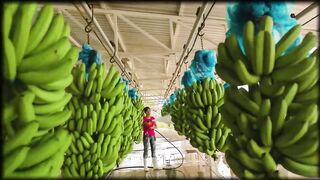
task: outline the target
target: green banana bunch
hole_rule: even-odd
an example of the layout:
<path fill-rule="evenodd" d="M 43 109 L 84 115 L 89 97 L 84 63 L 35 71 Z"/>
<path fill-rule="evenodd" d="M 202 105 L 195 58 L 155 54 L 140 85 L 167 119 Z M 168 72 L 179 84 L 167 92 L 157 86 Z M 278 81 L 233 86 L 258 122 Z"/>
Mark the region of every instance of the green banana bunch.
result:
<path fill-rule="evenodd" d="M 173 121 L 174 128 L 178 133 L 180 135 L 184 135 L 187 137 L 189 137 L 190 133 L 191 130 L 187 120 L 186 113 L 186 102 L 185 104 L 186 98 L 186 91 L 183 89 L 179 91 L 177 96 L 177 100 L 173 103 L 172 108 L 170 112 L 172 123 Z"/>
<path fill-rule="evenodd" d="M 262 19 L 258 32 L 254 32 L 254 24 L 250 21 L 246 23 L 243 33 L 244 55 L 239 49 L 234 35 L 226 39 L 226 43 L 221 43 L 218 48 L 218 57 L 217 72 L 220 77 L 231 85 L 227 90 L 221 111 L 223 123 L 232 130 L 232 135 L 227 142 L 228 149 L 226 153 L 226 159 L 233 172 L 240 178 L 281 178 L 276 166 L 280 164 L 286 169 L 296 174 L 309 177 L 319 177 L 318 169 L 320 165 L 318 152 L 319 148 L 319 139 L 317 126 L 319 109 L 317 102 L 319 95 L 318 86 L 319 78 L 318 74 L 319 58 L 319 51 L 317 50 L 310 54 L 310 50 L 316 46 L 316 36 L 308 32 L 301 43 L 291 51 L 284 53 L 299 36 L 301 29 L 301 25 L 297 25 L 291 29 L 275 44 L 270 30 L 273 24 L 271 17 L 267 16 Z M 248 91 L 242 88 L 238 88 L 239 85 L 249 85 Z M 235 73 L 238 76 L 230 76 Z"/>
<path fill-rule="evenodd" d="M 208 154 L 216 159 L 216 151 L 220 151 L 224 152 L 227 148 L 226 143 L 231 131 L 230 129 L 226 127 L 222 121 L 222 117 L 220 113 L 220 108 L 223 104 L 224 90 L 223 86 L 215 80 L 207 78 L 202 82 L 196 82 L 190 87 L 185 87 L 185 95 L 182 91 L 181 95 L 186 99 L 183 100 L 185 104 L 181 107 L 176 106 L 182 103 L 181 102 L 179 95 L 171 110 L 172 118 L 176 130 L 182 134 L 186 135 L 189 139 L 192 146 L 199 149 L 199 151 Z M 179 123 L 188 124 L 188 129 L 185 129 L 186 125 L 183 125 L 179 126 Z M 185 118 L 184 122 L 181 118 L 186 117 Z M 178 109 L 183 108 L 184 110 Z M 177 118 L 181 119 L 176 120 Z M 180 127 L 184 126 L 184 128 Z"/>
<path fill-rule="evenodd" d="M 109 171 L 127 155 L 132 149 L 133 139 L 142 133 L 140 128 L 135 130 L 134 125 L 140 126 L 141 112 L 140 114 L 136 107 L 143 108 L 141 100 L 137 101 L 135 105 L 129 97 L 127 92 L 124 92 L 124 82 L 119 82 L 120 78 L 119 73 L 112 64 L 107 73 L 105 64 L 100 65 L 93 63 L 90 67 L 88 79 L 85 78 L 85 65 L 80 63 L 72 70 L 73 82 L 67 89 L 73 96 L 66 108 L 71 111 L 71 115 L 68 121 L 67 127 L 73 136 L 73 140 L 65 157 L 63 169 L 63 175 L 66 177 L 77 177 L 100 178 Z M 110 93 L 106 93 L 110 86 L 114 86 L 114 90 Z"/>
<path fill-rule="evenodd" d="M 3 70 L 4 74 L 4 94 L 2 95 L 5 106 L 3 113 L 3 132 L 2 137 L 4 141 L 4 178 L 40 178 L 51 177 L 55 178 L 60 176 L 60 169 L 63 163 L 64 155 L 71 143 L 72 137 L 64 128 L 65 124 L 71 116 L 72 112 L 64 108 L 71 99 L 71 95 L 64 90 L 72 81 L 71 70 L 77 59 L 78 53 L 78 49 L 72 46 L 68 39 L 70 32 L 70 27 L 64 20 L 63 15 L 54 15 L 54 10 L 52 5 L 46 5 L 38 9 L 36 3 L 26 3 L 14 2 L 4 4 L 3 19 L 3 26 L 4 62 Z"/>

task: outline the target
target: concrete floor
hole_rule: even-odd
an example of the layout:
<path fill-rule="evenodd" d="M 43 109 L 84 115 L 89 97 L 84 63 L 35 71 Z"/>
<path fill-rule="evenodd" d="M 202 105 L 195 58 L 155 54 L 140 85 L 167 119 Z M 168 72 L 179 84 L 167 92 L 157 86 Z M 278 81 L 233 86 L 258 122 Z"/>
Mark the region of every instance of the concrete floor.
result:
<path fill-rule="evenodd" d="M 219 160 L 215 161 L 205 154 L 200 152 L 191 146 L 188 140 L 186 140 L 184 136 L 179 136 L 174 129 L 159 128 L 158 131 L 171 141 L 182 153 L 184 158 L 184 162 L 182 166 L 177 169 L 171 170 L 157 170 L 149 169 L 148 173 L 141 168 L 116 170 L 110 174 L 109 178 L 115 178 L 120 179 L 124 178 L 137 179 L 181 179 L 187 178 L 222 179 L 238 178 L 231 171 L 226 162 L 223 153 L 218 153 Z M 156 145 L 157 147 L 156 151 L 158 164 L 159 166 L 169 168 L 176 167 L 181 164 L 181 156 L 179 152 L 161 136 L 157 135 Z M 141 142 L 140 144 L 135 144 L 133 150 L 120 165 L 119 167 L 143 166 L 143 146 Z M 279 166 L 279 169 L 285 177 L 292 178 L 306 178 L 294 174 L 284 169 L 283 167 Z M 152 161 L 150 155 L 151 153 L 149 148 L 148 166 L 152 166 Z"/>

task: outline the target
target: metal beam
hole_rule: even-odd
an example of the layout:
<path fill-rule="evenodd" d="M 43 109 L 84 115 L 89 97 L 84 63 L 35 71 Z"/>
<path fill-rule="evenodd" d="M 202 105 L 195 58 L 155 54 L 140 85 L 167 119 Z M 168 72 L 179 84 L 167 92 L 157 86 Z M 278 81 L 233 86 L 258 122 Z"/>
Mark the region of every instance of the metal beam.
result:
<path fill-rule="evenodd" d="M 115 23 L 113 22 L 111 17 L 110 14 L 105 14 L 105 16 L 113 32 L 116 33 L 117 37 L 118 37 L 119 43 L 123 51 L 126 52 L 127 50 L 127 49 L 124 43 L 122 36 L 119 31 L 118 28 L 117 22 L 115 20 Z M 101 3 L 100 2 L 101 7 L 107 11 L 109 9 L 110 9 L 105 3 L 105 2 Z M 114 16 L 117 16 L 115 13 Z"/>
<path fill-rule="evenodd" d="M 160 80 L 166 80 L 172 78 L 169 76 L 165 77 L 153 78 L 142 78 L 138 80 L 140 81 L 147 81 Z"/>
<path fill-rule="evenodd" d="M 162 47 L 167 50 L 172 50 L 169 48 L 164 44 L 157 39 L 153 36 L 134 23 L 133 22 L 122 15 L 119 15 L 120 20 L 121 19 L 131 26 L 137 30 L 141 33 L 145 35 L 148 38 L 156 43 Z"/>
<path fill-rule="evenodd" d="M 111 14 L 124 15 L 128 17 L 137 17 L 155 19 L 155 18 L 160 19 L 165 19 L 178 20 L 191 21 L 195 21 L 196 17 L 191 16 L 173 15 L 164 14 L 154 13 L 138 12 L 134 11 L 116 10 L 110 10 L 106 11 L 105 9 L 99 8 L 95 8 L 94 10 L 96 14 Z M 55 4 L 55 8 L 58 9 L 64 9 L 76 11 L 75 10 L 72 6 L 67 5 Z M 208 21 L 212 20 L 216 20 L 225 21 L 225 18 L 215 17 L 208 17 L 207 19 Z"/>
<path fill-rule="evenodd" d="M 176 23 L 190 30 L 192 30 L 192 27 L 180 21 L 173 21 Z M 208 38 L 208 37 L 204 35 L 203 38 L 203 39 L 212 44 L 216 46 L 218 46 L 218 44 L 212 40 Z"/>
<path fill-rule="evenodd" d="M 113 29 L 114 33 L 114 38 L 115 50 L 117 54 L 119 51 L 118 44 L 119 46 L 118 37 L 118 32 L 117 34 L 118 30 L 117 15 L 113 15 L 114 23 L 114 31 Z"/>
<path fill-rule="evenodd" d="M 81 47 L 80 43 L 76 40 L 75 40 L 70 34 L 69 39 L 75 46 L 80 47 Z"/>
<path fill-rule="evenodd" d="M 186 53 L 188 48 L 190 45 L 191 40 L 194 39 L 197 31 L 197 29 L 201 22 L 199 21 L 201 20 L 206 9 L 208 5 L 208 2 L 203 2 L 203 3 L 198 13 L 196 21 L 194 23 L 193 28 L 191 31 L 185 47 L 183 50 L 183 54 L 182 52 L 179 62 L 178 60 L 178 65 L 175 71 L 167 89 L 165 94 L 164 98 L 166 98 L 177 78 L 177 76 L 179 72 L 181 69 L 182 64 L 184 59 L 183 60 L 185 53 Z"/>
<path fill-rule="evenodd" d="M 85 2 L 81 2 L 81 4 L 84 9 L 86 13 L 91 19 L 92 16 L 93 22 L 99 32 L 102 36 L 102 37 L 106 44 L 108 48 L 105 49 L 110 53 L 108 54 L 112 54 L 114 51 L 115 50 L 111 44 L 108 38 L 102 29 L 100 25 L 94 16 L 91 12 L 90 8 L 88 6 Z M 121 59 L 118 54 L 117 55 L 116 53 L 114 58 L 118 65 L 121 70 L 122 71 L 123 71 L 125 76 L 129 79 L 130 76 L 127 71 L 126 71 L 124 66 L 122 62 L 121 63 Z M 134 85 L 138 86 L 138 83 L 136 79 L 136 84 Z M 137 88 L 137 89 L 139 93 L 139 88 Z"/>
<path fill-rule="evenodd" d="M 173 31 L 173 24 L 172 20 L 169 20 L 169 26 L 170 36 L 170 40 L 171 50 L 174 50 L 174 46 L 173 39 L 174 36 Z"/>
<path fill-rule="evenodd" d="M 168 55 L 175 53 L 182 53 L 182 52 L 166 51 L 162 52 L 149 52 L 151 53 L 145 52 L 135 52 L 129 53 L 131 52 L 122 53 L 124 52 L 119 52 L 119 56 L 120 55 L 124 57 L 132 58 L 137 57 L 155 57 L 159 58 L 158 57 L 162 58 L 164 57 L 168 57 Z"/>
<path fill-rule="evenodd" d="M 318 2 L 313 2 L 313 3 L 304 9 L 296 15 L 292 14 L 293 17 L 298 20 L 304 16 L 309 12 L 313 10 L 314 8 L 319 7 L 319 6 Z"/>
<path fill-rule="evenodd" d="M 80 22 L 75 18 L 67 11 L 65 10 L 61 10 L 62 13 L 66 16 L 77 25 L 82 29 L 83 29 L 83 32 L 86 33 L 84 30 L 84 29 L 86 25 L 81 23 L 82 22 Z M 97 42 L 99 42 L 98 38 L 95 36 L 91 36 L 89 37 L 93 37 L 93 39 Z"/>
<path fill-rule="evenodd" d="M 173 45 L 174 43 L 174 49 L 176 49 L 176 43 L 178 36 L 178 35 L 180 32 L 180 26 L 176 23 L 174 34 Z M 182 3 L 184 2 L 180 2 L 180 4 L 178 12 L 178 16 L 182 15 L 182 11 L 184 10 L 185 4 Z M 172 18 L 171 20 L 173 21 Z"/>

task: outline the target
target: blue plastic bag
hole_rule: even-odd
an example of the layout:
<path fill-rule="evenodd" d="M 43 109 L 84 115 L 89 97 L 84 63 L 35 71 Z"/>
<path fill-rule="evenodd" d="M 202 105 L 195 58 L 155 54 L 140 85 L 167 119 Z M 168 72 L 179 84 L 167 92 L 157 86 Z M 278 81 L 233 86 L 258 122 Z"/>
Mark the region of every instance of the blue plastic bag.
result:
<path fill-rule="evenodd" d="M 82 50 L 79 54 L 78 60 L 80 60 L 85 64 L 86 68 L 86 78 L 87 80 L 91 64 L 95 63 L 94 62 L 98 65 L 102 64 L 101 58 L 101 54 L 98 52 L 92 49 L 89 44 L 85 43 L 82 46 Z"/>
<path fill-rule="evenodd" d="M 129 90 L 128 93 L 129 97 L 133 100 L 137 100 L 138 98 L 138 94 L 136 89 L 134 88 L 133 88 Z"/>
<path fill-rule="evenodd" d="M 286 2 L 279 2 L 261 1 L 252 2 L 240 3 L 241 2 L 233 3 L 227 3 L 227 15 L 226 20 L 229 28 L 226 34 L 228 38 L 232 33 L 236 33 L 241 48 L 244 54 L 243 44 L 242 40 L 243 38 L 242 36 L 245 23 L 250 20 L 255 23 L 256 33 L 258 32 L 259 22 L 262 16 L 267 15 L 271 16 L 273 18 L 274 24 L 272 32 L 275 42 L 278 42 L 285 33 L 289 31 L 292 27 L 296 25 L 297 23 L 296 19 L 291 18 L 291 9 L 290 5 Z M 301 36 L 285 51 L 288 52 L 301 43 L 302 39 Z"/>
<path fill-rule="evenodd" d="M 190 68 L 195 77 L 195 78 L 197 81 L 201 81 L 207 78 L 215 79 L 214 72 L 214 67 L 217 61 L 215 52 L 212 50 L 200 50 L 196 52 L 193 60 L 190 66 Z"/>
<path fill-rule="evenodd" d="M 194 75 L 191 70 L 190 71 L 189 69 L 185 71 L 181 81 L 182 81 L 182 83 L 184 87 L 188 87 L 192 86 L 192 85 L 196 80 L 194 76 Z"/>

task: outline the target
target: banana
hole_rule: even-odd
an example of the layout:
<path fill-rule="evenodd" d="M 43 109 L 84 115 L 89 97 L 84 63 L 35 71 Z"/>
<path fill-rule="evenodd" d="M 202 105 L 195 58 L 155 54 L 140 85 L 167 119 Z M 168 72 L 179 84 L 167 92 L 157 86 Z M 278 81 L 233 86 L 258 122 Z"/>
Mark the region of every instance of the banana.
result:
<path fill-rule="evenodd" d="M 57 126 L 63 125 L 69 119 L 71 115 L 71 111 L 67 110 L 62 110 L 64 111 L 53 113 L 54 114 L 44 115 L 37 115 L 36 114 L 35 119 L 39 124 L 39 129 L 49 129 L 53 128 Z"/>
<path fill-rule="evenodd" d="M 239 59 L 244 60 L 246 60 L 246 58 L 243 54 L 241 49 L 238 43 L 236 34 L 232 32 L 230 36 L 226 38 L 225 43 L 226 46 L 228 50 L 229 54 L 232 58 L 233 63 L 234 62 Z M 245 61 L 242 62 L 246 65 L 247 68 L 247 65 Z"/>
<path fill-rule="evenodd" d="M 20 73 L 18 74 L 18 78 L 22 81 L 27 84 L 34 85 L 40 85 L 45 84 L 59 80 L 64 78 L 68 76 L 71 71 L 71 69 L 73 65 L 77 59 L 78 53 L 78 49 L 76 48 L 71 48 L 65 57 L 61 60 L 63 62 L 62 63 L 58 61 L 56 62 L 57 64 L 50 69 L 49 70 L 33 71 Z M 37 78 L 39 77 L 47 77 L 45 78 Z"/>
<path fill-rule="evenodd" d="M 284 148 L 279 148 L 279 151 L 284 154 L 292 158 L 297 160 L 302 159 L 305 157 L 310 156 L 313 154 L 317 154 L 317 150 L 319 146 L 319 142 L 317 138 L 316 137 L 306 138 L 304 137 L 296 143 Z"/>
<path fill-rule="evenodd" d="M 90 146 L 90 144 L 83 135 L 82 137 L 81 135 L 80 139 L 84 147 L 84 148 L 88 149 Z M 79 164 L 81 164 L 80 162 Z"/>
<path fill-rule="evenodd" d="M 264 42 L 264 31 L 259 31 L 255 40 L 254 58 L 254 60 L 252 62 L 252 67 L 254 74 L 258 75 L 262 75 L 263 71 L 263 66 Z"/>
<path fill-rule="evenodd" d="M 226 67 L 230 69 L 233 69 L 233 64 L 232 59 L 229 54 L 226 46 L 224 43 L 219 43 L 218 48 L 218 54 L 217 58 L 218 62 L 219 63 Z"/>
<path fill-rule="evenodd" d="M 15 48 L 11 40 L 10 39 L 5 37 L 4 40 L 4 59 L 3 63 L 4 67 L 4 78 L 7 80 L 12 81 L 16 78 L 17 72 L 17 61 L 15 53 Z"/>
<path fill-rule="evenodd" d="M 292 28 L 285 34 L 284 35 L 279 41 L 276 45 L 276 53 L 275 58 L 278 59 L 283 53 L 283 52 L 287 50 L 290 46 L 298 37 L 300 33 L 301 29 L 301 25 L 297 24 L 299 25 L 296 25 Z"/>
<path fill-rule="evenodd" d="M 14 150 L 9 154 L 5 157 L 5 160 L 3 165 L 4 167 L 4 176 L 8 176 L 10 174 L 20 166 L 23 162 L 27 156 L 28 152 L 29 152 L 30 148 L 26 146 L 22 146 L 24 147 L 18 148 Z"/>
<path fill-rule="evenodd" d="M 41 105 L 34 105 L 34 109 L 36 114 L 38 115 L 52 113 L 57 112 L 62 110 L 70 100 L 72 96 L 71 94 L 67 93 L 66 93 L 64 97 L 61 99 L 55 102 L 49 104 Z"/>
<path fill-rule="evenodd" d="M 201 99 L 200 93 L 198 91 L 195 95 L 195 98 L 197 103 L 200 107 L 204 107 L 204 105 Z"/>
<path fill-rule="evenodd" d="M 15 136 L 9 139 L 11 140 L 5 141 L 5 145 L 3 149 L 3 153 L 6 155 L 12 151 L 20 146 L 24 145 L 28 145 L 38 129 L 39 125 L 36 121 L 32 121 L 21 127 L 21 129 L 14 135 Z"/>
<path fill-rule="evenodd" d="M 55 91 L 49 91 L 42 89 L 37 86 L 31 85 L 30 86 L 29 84 L 28 89 L 34 93 L 36 97 L 35 101 L 47 103 L 51 103 L 57 100 L 62 99 L 65 95 L 65 91 L 64 89 L 60 89 Z"/>
<path fill-rule="evenodd" d="M 238 77 L 232 76 L 233 72 L 232 70 L 227 68 L 221 64 L 219 63 L 217 63 L 215 67 L 215 69 L 220 78 L 221 78 L 226 82 L 233 85 L 238 86 L 244 85 L 244 83 L 239 80 Z"/>
<path fill-rule="evenodd" d="M 317 101 L 319 97 L 319 88 L 316 86 L 314 86 L 314 87 L 310 89 L 310 90 L 303 93 L 300 93 L 295 96 L 294 101 L 299 103 L 310 102 L 317 102 Z"/>
<path fill-rule="evenodd" d="M 11 30 L 12 31 L 11 27 L 12 27 L 13 18 L 16 12 L 19 7 L 19 4 L 17 3 L 8 3 L 4 4 L 4 11 L 2 21 L 3 19 L 2 33 L 4 34 L 2 34 L 4 38 L 8 38 L 10 34 Z"/>
<path fill-rule="evenodd" d="M 109 87 L 109 85 L 113 77 L 117 71 L 116 70 L 113 64 L 111 64 L 111 65 L 105 79 L 103 84 L 103 88 L 101 89 L 104 89 L 108 87 Z"/>
<path fill-rule="evenodd" d="M 274 172 L 276 170 L 277 166 L 276 162 L 275 161 L 271 155 L 270 153 L 263 153 L 262 156 L 261 160 L 262 160 L 264 166 L 266 171 L 269 172 Z"/>
<path fill-rule="evenodd" d="M 234 173 L 237 177 L 243 177 L 243 174 L 244 168 L 238 160 L 232 155 L 230 150 L 227 150 L 226 153 L 226 160 L 228 164 Z"/>
<path fill-rule="evenodd" d="M 45 5 L 40 11 L 40 13 L 37 18 L 30 31 L 30 35 L 29 36 L 27 49 L 25 54 L 27 55 L 37 47 L 46 34 L 48 30 L 52 20 L 54 13 L 54 11 L 52 5 Z"/>
<path fill-rule="evenodd" d="M 206 118 L 206 126 L 209 128 L 211 128 L 212 114 L 213 113 L 212 110 L 211 106 L 209 106 L 207 111 Z"/>
<path fill-rule="evenodd" d="M 272 134 L 273 134 L 277 135 L 282 129 L 283 125 L 284 125 L 287 114 L 288 108 L 288 106 L 285 100 L 281 99 L 276 99 L 272 104 L 271 112 L 270 117 L 272 121 Z"/>
<path fill-rule="evenodd" d="M 15 50 L 16 64 L 19 65 L 25 53 L 28 44 L 28 40 L 30 35 L 30 31 L 32 24 L 33 16 L 35 13 L 37 6 L 35 3 L 25 3 L 20 5 L 17 11 L 13 22 L 12 33 L 12 41 L 15 48 Z"/>
<path fill-rule="evenodd" d="M 287 157 L 283 157 L 283 158 L 280 163 L 281 163 L 282 166 L 288 170 L 296 174 L 308 177 L 315 177 L 319 176 L 318 166 L 314 165 L 309 165 L 300 163 L 293 160 Z"/>
<path fill-rule="evenodd" d="M 311 49 L 315 47 L 317 39 L 316 38 L 310 31 L 309 33 L 307 33 L 302 41 L 296 48 L 285 55 L 278 58 L 275 63 L 275 69 L 279 69 L 290 65 L 294 65 L 304 60 L 307 56 Z"/>
<path fill-rule="evenodd" d="M 65 143 L 62 141 L 68 134 L 68 132 L 67 131 L 63 129 L 60 129 L 55 132 L 55 134 L 50 139 L 37 144 L 31 148 L 26 158 L 22 164 L 21 164 L 20 168 L 27 168 L 39 163 L 40 162 L 48 158 L 54 154 L 58 151 L 57 147 L 60 147 L 62 143 Z"/>
<path fill-rule="evenodd" d="M 56 42 L 50 45 L 45 50 L 27 57 L 23 59 L 19 66 L 18 67 L 18 71 L 21 72 L 26 72 L 44 70 L 48 70 L 52 68 L 52 66 L 54 66 L 67 54 L 71 47 L 71 45 L 67 37 L 60 39 Z M 45 56 L 45 60 L 43 59 Z"/>
<path fill-rule="evenodd" d="M 123 82 L 115 86 L 115 88 L 110 89 L 112 88 L 110 88 L 105 91 L 103 89 L 102 94 L 105 98 L 110 99 L 113 97 L 117 96 L 123 91 L 125 87 L 125 83 Z"/>
<path fill-rule="evenodd" d="M 264 153 L 269 152 L 271 148 L 267 147 L 263 147 L 259 146 L 255 140 L 251 139 L 250 139 L 247 145 L 247 149 L 251 151 L 257 158 L 261 158 L 263 154 Z"/>
<path fill-rule="evenodd" d="M 282 131 L 279 135 L 275 141 L 275 146 L 278 148 L 283 148 L 295 143 L 296 142 L 304 136 L 302 135 L 305 135 L 308 129 L 308 123 L 306 120 L 305 122 L 301 121 L 296 121 L 288 120 L 285 124 Z"/>
<path fill-rule="evenodd" d="M 241 164 L 242 164 L 246 167 L 247 167 L 252 170 L 259 172 L 263 172 L 264 171 L 263 164 L 258 160 L 249 156 L 245 151 L 240 149 L 240 150 L 237 151 L 237 155 L 238 154 L 237 158 Z"/>
<path fill-rule="evenodd" d="M 259 106 L 253 101 L 248 97 L 248 95 L 247 91 L 243 88 L 237 89 L 233 87 L 228 88 L 229 91 L 227 91 L 227 96 L 238 104 L 238 105 L 249 113 L 254 114 L 252 115 L 258 114 L 259 110 Z"/>
<path fill-rule="evenodd" d="M 260 22 L 260 27 L 259 29 L 269 33 L 272 33 L 273 25 L 274 21 L 273 23 L 273 20 L 271 16 L 263 16 L 261 21 Z"/>
<path fill-rule="evenodd" d="M 270 74 L 273 70 L 275 62 L 275 43 L 272 34 L 271 35 L 272 30 L 270 30 L 264 32 L 264 44 L 263 61 L 263 74 L 266 75 Z M 266 19 L 270 19 L 270 17 L 268 15 Z M 272 22 L 272 19 L 271 20 Z"/>
<path fill-rule="evenodd" d="M 66 78 L 58 80 L 57 81 L 51 82 L 47 84 L 43 84 L 39 86 L 39 87 L 49 91 L 54 91 L 62 89 L 64 89 L 69 86 L 72 82 L 73 81 L 73 77 L 72 75 L 68 75 Z"/>
<path fill-rule="evenodd" d="M 297 83 L 293 83 L 293 84 L 288 85 L 285 90 L 283 97 L 289 107 L 290 107 L 291 104 L 293 100 L 297 93 L 298 89 L 298 85 Z"/>
<path fill-rule="evenodd" d="M 309 72 L 315 64 L 316 62 L 315 57 L 309 57 L 305 59 L 296 64 L 287 66 L 284 68 L 280 68 L 276 70 L 272 73 L 272 77 L 275 81 L 282 82 L 291 82 L 296 80 L 300 77 Z"/>
<path fill-rule="evenodd" d="M 243 39 L 244 39 L 243 42 L 246 56 L 248 57 L 249 62 L 252 62 L 254 59 L 254 25 L 252 21 L 247 21 L 245 25 L 244 24 Z M 228 68 L 233 68 L 232 66 Z"/>
<path fill-rule="evenodd" d="M 285 90 L 285 86 L 283 84 L 272 82 L 271 78 L 265 76 L 265 77 L 262 78 L 260 82 L 260 90 L 262 94 L 267 96 L 270 97 L 274 97 L 279 96 L 283 94 Z"/>
<path fill-rule="evenodd" d="M 62 14 L 55 14 L 50 24 L 50 26 L 47 32 L 40 42 L 33 51 L 30 51 L 30 55 L 38 53 L 45 50 L 45 49 L 53 43 L 54 43 L 60 38 L 61 38 L 62 33 L 64 24 L 64 18 Z"/>
<path fill-rule="evenodd" d="M 247 69 L 244 63 L 243 64 L 243 60 L 237 59 L 239 60 L 235 60 L 235 64 L 234 65 L 235 71 L 238 77 L 243 83 L 247 84 L 251 85 L 249 84 L 254 84 L 258 82 L 259 80 L 259 76 L 257 76 L 253 74 L 250 73 Z"/>
<path fill-rule="evenodd" d="M 32 107 L 32 102 L 33 102 L 35 97 L 34 93 L 33 93 L 29 91 L 24 91 L 19 98 L 20 100 L 19 99 L 18 109 L 19 117 L 18 117 L 20 121 L 25 122 L 29 122 L 35 119 L 35 115 L 36 110 L 33 105 Z"/>
<path fill-rule="evenodd" d="M 205 90 L 203 92 L 202 90 L 201 98 L 204 105 L 205 106 L 209 105 L 208 104 L 207 94 Z"/>
<path fill-rule="evenodd" d="M 61 36 L 62 37 L 69 37 L 71 32 L 71 28 L 69 24 L 65 23 L 64 26 Z"/>

